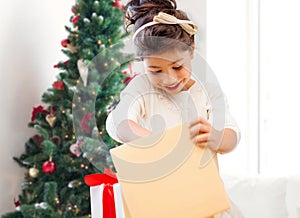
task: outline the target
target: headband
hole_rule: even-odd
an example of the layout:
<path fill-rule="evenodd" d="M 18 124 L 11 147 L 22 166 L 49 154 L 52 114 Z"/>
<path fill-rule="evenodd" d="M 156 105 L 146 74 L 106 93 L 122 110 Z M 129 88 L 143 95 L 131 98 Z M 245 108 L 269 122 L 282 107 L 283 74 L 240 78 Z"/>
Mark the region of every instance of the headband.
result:
<path fill-rule="evenodd" d="M 181 20 L 176 18 L 176 17 L 163 12 L 159 12 L 159 14 L 155 16 L 154 15 L 153 21 L 145 24 L 136 30 L 133 36 L 133 41 L 139 33 L 140 32 L 146 28 L 153 25 L 160 24 L 177 24 L 181 26 L 190 36 L 194 35 L 198 29 L 198 26 L 193 23 L 192 21 L 188 20 Z"/>

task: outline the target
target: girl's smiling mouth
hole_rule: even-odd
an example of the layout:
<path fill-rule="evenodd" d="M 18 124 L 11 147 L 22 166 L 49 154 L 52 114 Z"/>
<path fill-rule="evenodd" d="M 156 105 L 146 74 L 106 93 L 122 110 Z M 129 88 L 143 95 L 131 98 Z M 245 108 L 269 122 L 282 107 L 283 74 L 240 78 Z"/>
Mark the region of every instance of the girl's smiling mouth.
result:
<path fill-rule="evenodd" d="M 167 85 L 162 86 L 164 87 L 168 90 L 172 91 L 177 90 L 177 89 L 181 83 L 181 81 L 180 81 L 176 83 L 171 85 L 165 86 Z"/>

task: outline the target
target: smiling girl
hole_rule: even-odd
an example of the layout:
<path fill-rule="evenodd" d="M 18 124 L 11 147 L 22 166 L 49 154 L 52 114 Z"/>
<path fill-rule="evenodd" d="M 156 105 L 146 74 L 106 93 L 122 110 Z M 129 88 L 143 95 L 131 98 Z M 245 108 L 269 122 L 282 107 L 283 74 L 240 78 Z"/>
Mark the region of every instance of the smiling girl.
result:
<path fill-rule="evenodd" d="M 133 24 L 133 38 L 137 56 L 143 61 L 145 73 L 135 76 L 120 94 L 120 101 L 117 106 L 109 115 L 106 122 L 106 128 L 111 137 L 122 143 L 134 140 L 138 138 L 176 126 L 185 122 L 189 122 L 190 133 L 190 137 L 196 146 L 206 147 L 217 153 L 227 153 L 233 150 L 239 142 L 240 136 L 240 131 L 235 121 L 229 112 L 226 100 L 225 103 L 225 117 L 224 126 L 221 139 L 218 142 L 213 135 L 217 132 L 212 125 L 212 106 L 209 98 L 201 83 L 194 78 L 192 72 L 192 61 L 194 57 L 194 36 L 198 28 L 187 16 L 183 11 L 176 9 L 176 4 L 175 0 L 130 0 L 125 7 L 126 28 Z M 233 203 L 231 209 L 217 216 L 237 218 L 243 217 Z"/>

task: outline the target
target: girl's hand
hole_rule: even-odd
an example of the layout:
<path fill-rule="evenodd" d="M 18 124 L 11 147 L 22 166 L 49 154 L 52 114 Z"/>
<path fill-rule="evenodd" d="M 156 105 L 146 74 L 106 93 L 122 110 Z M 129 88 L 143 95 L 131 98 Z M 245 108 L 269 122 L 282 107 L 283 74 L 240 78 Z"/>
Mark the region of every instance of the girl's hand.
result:
<path fill-rule="evenodd" d="M 217 151 L 220 146 L 221 140 L 220 134 L 221 132 L 214 129 L 208 121 L 202 117 L 199 117 L 198 119 L 192 122 L 191 123 L 189 127 L 190 129 L 190 137 L 193 142 L 197 145 L 201 147 L 207 147 L 214 151 Z"/>
<path fill-rule="evenodd" d="M 151 131 L 148 130 L 142 127 L 138 124 L 132 120 L 128 120 L 130 119 L 122 121 L 117 127 L 117 129 L 116 133 L 119 138 L 122 142 L 127 142 L 132 141 L 138 138 L 146 136 L 151 134 Z"/>

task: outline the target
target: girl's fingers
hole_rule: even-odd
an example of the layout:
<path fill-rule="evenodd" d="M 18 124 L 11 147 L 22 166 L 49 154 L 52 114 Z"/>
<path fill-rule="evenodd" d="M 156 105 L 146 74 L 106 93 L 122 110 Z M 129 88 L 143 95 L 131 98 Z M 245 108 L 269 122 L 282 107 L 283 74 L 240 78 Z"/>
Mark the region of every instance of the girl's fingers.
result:
<path fill-rule="evenodd" d="M 199 124 L 209 125 L 209 122 L 205 119 L 203 117 L 199 117 L 199 118 L 191 122 L 189 127 L 191 128 L 192 127 L 198 124 Z"/>
<path fill-rule="evenodd" d="M 190 127 L 190 138 L 194 138 L 196 136 L 200 133 L 209 133 L 211 131 L 211 127 L 209 123 L 207 125 L 203 124 L 193 125 L 195 126 Z"/>
<path fill-rule="evenodd" d="M 207 143 L 209 136 L 209 134 L 208 133 L 204 133 L 202 134 L 198 134 L 194 139 L 195 144 L 198 145 L 202 144 L 203 143 Z"/>
<path fill-rule="evenodd" d="M 189 127 L 190 127 L 190 137 L 195 144 L 196 145 L 202 147 L 207 147 L 210 134 L 211 134 L 211 128 L 212 130 L 210 123 L 205 119 L 201 117 L 198 118 L 198 119 L 192 122 L 191 123 Z"/>
<path fill-rule="evenodd" d="M 204 143 L 197 144 L 197 146 L 204 148 L 208 147 L 208 143 L 206 142 L 202 142 Z"/>

